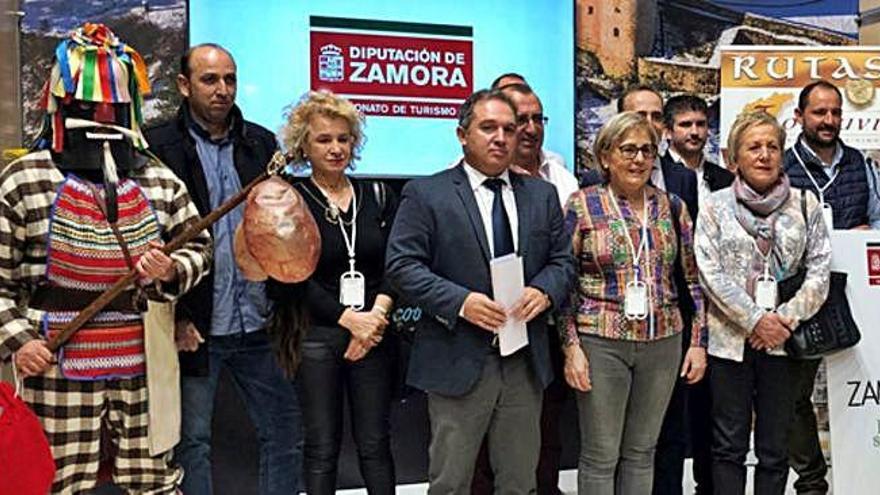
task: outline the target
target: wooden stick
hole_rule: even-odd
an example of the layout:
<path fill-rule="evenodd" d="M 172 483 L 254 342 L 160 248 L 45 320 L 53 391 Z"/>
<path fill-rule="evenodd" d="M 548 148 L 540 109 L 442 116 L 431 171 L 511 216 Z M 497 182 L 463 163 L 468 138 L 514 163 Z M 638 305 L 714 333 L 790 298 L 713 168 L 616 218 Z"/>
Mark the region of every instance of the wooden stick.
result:
<path fill-rule="evenodd" d="M 165 254 L 169 254 L 181 247 L 245 200 L 250 192 L 256 185 L 279 172 L 288 163 L 288 157 L 279 152 L 275 152 L 267 166 L 267 170 L 257 177 L 230 199 L 201 219 L 186 226 L 183 232 L 163 246 L 162 250 Z M 138 274 L 136 270 L 132 269 L 79 313 L 76 317 L 57 333 L 48 343 L 49 351 L 56 352 L 79 329 L 113 300 L 137 280 Z"/>

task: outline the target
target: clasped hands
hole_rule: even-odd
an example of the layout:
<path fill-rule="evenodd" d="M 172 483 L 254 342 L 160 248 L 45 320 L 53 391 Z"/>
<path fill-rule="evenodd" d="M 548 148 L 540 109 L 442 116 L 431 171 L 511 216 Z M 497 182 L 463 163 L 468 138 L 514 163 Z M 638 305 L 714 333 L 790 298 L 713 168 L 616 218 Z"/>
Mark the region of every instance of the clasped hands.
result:
<path fill-rule="evenodd" d="M 782 345 L 790 336 L 797 323 L 792 319 L 777 313 L 768 313 L 764 314 L 755 326 L 751 334 L 748 338 L 748 343 L 753 349 L 761 351 L 762 350 L 768 351 Z"/>
<path fill-rule="evenodd" d="M 350 332 L 352 337 L 343 358 L 351 361 L 356 361 L 363 358 L 370 350 L 381 342 L 385 330 L 389 323 L 386 313 L 378 306 L 374 306 L 370 312 L 359 312 L 348 308 L 344 311 L 339 320 L 339 324 Z"/>
<path fill-rule="evenodd" d="M 525 287 L 521 296 L 508 313 L 501 304 L 494 301 L 484 294 L 476 292 L 472 292 L 467 295 L 462 308 L 462 317 L 471 323 L 489 332 L 496 333 L 505 323 L 509 315 L 527 323 L 549 308 L 551 304 L 549 297 L 539 289 L 532 287 Z"/>

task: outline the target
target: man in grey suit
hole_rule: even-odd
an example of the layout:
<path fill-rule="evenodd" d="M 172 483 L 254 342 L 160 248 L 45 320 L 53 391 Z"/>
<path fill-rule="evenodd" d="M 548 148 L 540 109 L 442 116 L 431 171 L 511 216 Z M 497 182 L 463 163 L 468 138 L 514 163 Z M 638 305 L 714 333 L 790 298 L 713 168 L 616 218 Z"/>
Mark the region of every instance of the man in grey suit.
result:
<path fill-rule="evenodd" d="M 540 442 L 539 425 L 542 391 L 552 378 L 547 331 L 547 311 L 566 300 L 574 277 L 574 266 L 556 191 L 548 182 L 508 172 L 516 143 L 516 108 L 507 96 L 496 90 L 481 90 L 467 98 L 460 111 L 457 135 L 465 154 L 461 164 L 427 178 L 413 180 L 405 187 L 388 245 L 387 277 L 403 296 L 420 306 L 430 316 L 414 337 L 407 382 L 427 392 L 432 431 L 429 472 L 429 494 L 469 493 L 474 462 L 483 437 L 488 433 L 490 458 L 495 477 L 495 491 L 502 493 L 529 493 L 535 490 L 535 474 Z M 489 260 L 515 252 L 522 257 L 525 287 L 518 302 L 508 309 L 493 300 Z M 527 321 L 528 345 L 511 355 L 502 357 L 497 347 L 497 331 L 509 317 Z"/>

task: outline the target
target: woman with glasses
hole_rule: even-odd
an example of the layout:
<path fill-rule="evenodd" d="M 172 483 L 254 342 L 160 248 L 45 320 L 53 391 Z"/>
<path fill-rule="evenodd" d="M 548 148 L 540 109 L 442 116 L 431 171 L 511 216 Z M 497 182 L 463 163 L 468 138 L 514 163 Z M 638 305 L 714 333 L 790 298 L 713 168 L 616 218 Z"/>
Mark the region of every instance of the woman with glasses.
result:
<path fill-rule="evenodd" d="M 763 112 L 740 115 L 732 125 L 728 140 L 729 161 L 736 165 L 737 175 L 731 187 L 711 194 L 700 210 L 695 243 L 700 275 L 708 303 L 709 352 L 712 368 L 710 383 L 712 396 L 713 450 L 712 470 L 716 494 L 744 494 L 746 482 L 746 461 L 754 417 L 754 444 L 758 462 L 754 476 L 754 494 L 759 495 L 780 495 L 784 493 L 789 470 L 787 453 L 788 427 L 793 415 L 794 387 L 792 363 L 782 348 L 798 322 L 806 320 L 819 310 L 827 295 L 830 272 L 831 249 L 819 202 L 813 195 L 790 187 L 788 178 L 783 171 L 783 147 L 786 133 L 774 117 Z M 779 305 L 777 282 L 793 276 L 801 266 L 807 267 L 804 281 L 793 298 Z"/>
<path fill-rule="evenodd" d="M 665 411 L 678 375 L 693 383 L 702 379 L 706 364 L 705 314 L 693 251 L 691 219 L 682 200 L 648 184 L 659 140 L 648 120 L 634 112 L 622 112 L 603 125 L 593 148 L 605 179 L 602 183 L 579 190 L 567 203 L 566 228 L 570 231 L 579 277 L 561 328 L 567 381 L 577 392 L 581 438 L 578 481 L 579 493 L 637 495 L 652 493 L 654 451 Z M 681 269 L 695 305 L 691 342 L 681 367 L 682 323 L 673 271 Z"/>

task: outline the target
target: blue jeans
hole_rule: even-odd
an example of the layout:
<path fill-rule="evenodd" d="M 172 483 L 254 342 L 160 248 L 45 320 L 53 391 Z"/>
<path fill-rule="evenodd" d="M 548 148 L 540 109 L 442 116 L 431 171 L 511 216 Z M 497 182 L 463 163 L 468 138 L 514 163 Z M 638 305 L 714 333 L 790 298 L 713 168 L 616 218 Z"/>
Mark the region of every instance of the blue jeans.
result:
<path fill-rule="evenodd" d="M 255 427 L 260 446 L 259 491 L 261 495 L 288 494 L 297 493 L 302 459 L 302 420 L 295 385 L 285 378 L 274 356 L 265 330 L 251 333 L 217 337 L 211 337 L 209 351 L 209 374 L 203 377 L 183 376 L 181 382 L 182 406 L 181 440 L 175 450 L 175 459 L 185 470 L 182 491 L 188 495 L 208 495 L 212 494 L 211 455 L 211 428 L 215 394 L 221 369 L 226 368 L 230 373 L 236 388 L 246 405 L 249 416 Z"/>

